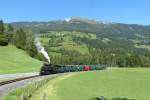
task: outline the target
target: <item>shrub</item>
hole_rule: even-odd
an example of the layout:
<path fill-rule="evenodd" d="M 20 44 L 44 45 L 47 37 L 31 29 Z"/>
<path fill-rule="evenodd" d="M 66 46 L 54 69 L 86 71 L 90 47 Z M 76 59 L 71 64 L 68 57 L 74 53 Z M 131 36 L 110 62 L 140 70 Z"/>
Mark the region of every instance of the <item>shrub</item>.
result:
<path fill-rule="evenodd" d="M 0 44 L 1 46 L 5 46 L 8 45 L 8 40 L 6 36 L 1 34 L 0 35 Z"/>

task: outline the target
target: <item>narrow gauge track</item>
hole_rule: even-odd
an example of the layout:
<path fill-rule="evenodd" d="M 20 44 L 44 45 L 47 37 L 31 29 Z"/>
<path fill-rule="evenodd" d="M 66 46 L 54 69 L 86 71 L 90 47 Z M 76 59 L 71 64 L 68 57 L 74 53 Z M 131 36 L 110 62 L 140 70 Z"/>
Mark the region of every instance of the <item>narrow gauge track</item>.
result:
<path fill-rule="evenodd" d="M 40 76 L 38 75 L 33 75 L 35 76 L 30 76 L 26 77 L 18 78 L 6 81 L 0 82 L 0 86 L 1 86 L 12 83 L 23 80 L 32 78 Z"/>

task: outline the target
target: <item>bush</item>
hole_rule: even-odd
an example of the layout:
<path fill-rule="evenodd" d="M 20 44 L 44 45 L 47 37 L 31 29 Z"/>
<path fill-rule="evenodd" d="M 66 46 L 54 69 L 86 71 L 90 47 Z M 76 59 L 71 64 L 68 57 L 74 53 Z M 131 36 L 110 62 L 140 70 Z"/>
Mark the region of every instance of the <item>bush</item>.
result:
<path fill-rule="evenodd" d="M 8 45 L 8 40 L 6 36 L 1 34 L 0 35 L 0 44 L 1 46 L 5 46 Z"/>

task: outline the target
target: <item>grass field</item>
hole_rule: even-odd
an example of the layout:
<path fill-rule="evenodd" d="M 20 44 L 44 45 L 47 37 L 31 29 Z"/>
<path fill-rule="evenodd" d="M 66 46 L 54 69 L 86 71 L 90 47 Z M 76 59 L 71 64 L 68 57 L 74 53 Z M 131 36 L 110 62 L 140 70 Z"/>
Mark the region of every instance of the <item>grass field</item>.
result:
<path fill-rule="evenodd" d="M 95 98 L 101 96 L 103 96 L 107 98 L 107 100 L 127 100 L 131 99 L 142 100 L 150 100 L 150 94 L 149 96 L 150 90 L 150 69 L 146 68 L 137 68 L 131 69 L 133 68 L 129 68 L 127 69 L 111 69 L 103 71 L 88 72 L 78 73 L 74 75 L 70 76 L 60 77 L 55 79 L 51 81 L 40 89 L 32 96 L 32 100 L 42 100 L 43 95 L 46 94 L 48 100 L 96 100 L 92 98 Z M 126 99 L 112 99 L 114 98 L 128 98 Z"/>
<path fill-rule="evenodd" d="M 0 74 L 16 73 L 28 72 L 32 72 L 39 71 L 41 66 L 42 62 L 38 61 L 39 60 L 34 59 L 29 56 L 22 50 L 15 48 L 17 47 L 11 46 L 3 46 L 5 47 L 0 46 L 0 67 L 1 71 L 0 69 Z"/>

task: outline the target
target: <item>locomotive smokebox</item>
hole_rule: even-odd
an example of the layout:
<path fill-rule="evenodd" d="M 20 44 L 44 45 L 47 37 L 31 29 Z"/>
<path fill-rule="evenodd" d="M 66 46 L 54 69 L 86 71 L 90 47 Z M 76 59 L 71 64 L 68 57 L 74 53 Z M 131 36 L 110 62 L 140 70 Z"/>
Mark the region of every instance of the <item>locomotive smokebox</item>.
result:
<path fill-rule="evenodd" d="M 52 74 L 53 70 L 53 66 L 55 65 L 48 63 L 44 63 L 42 67 L 41 66 L 40 75 L 47 75 Z"/>
<path fill-rule="evenodd" d="M 52 64 L 48 63 L 43 63 L 43 66 L 52 66 Z"/>

